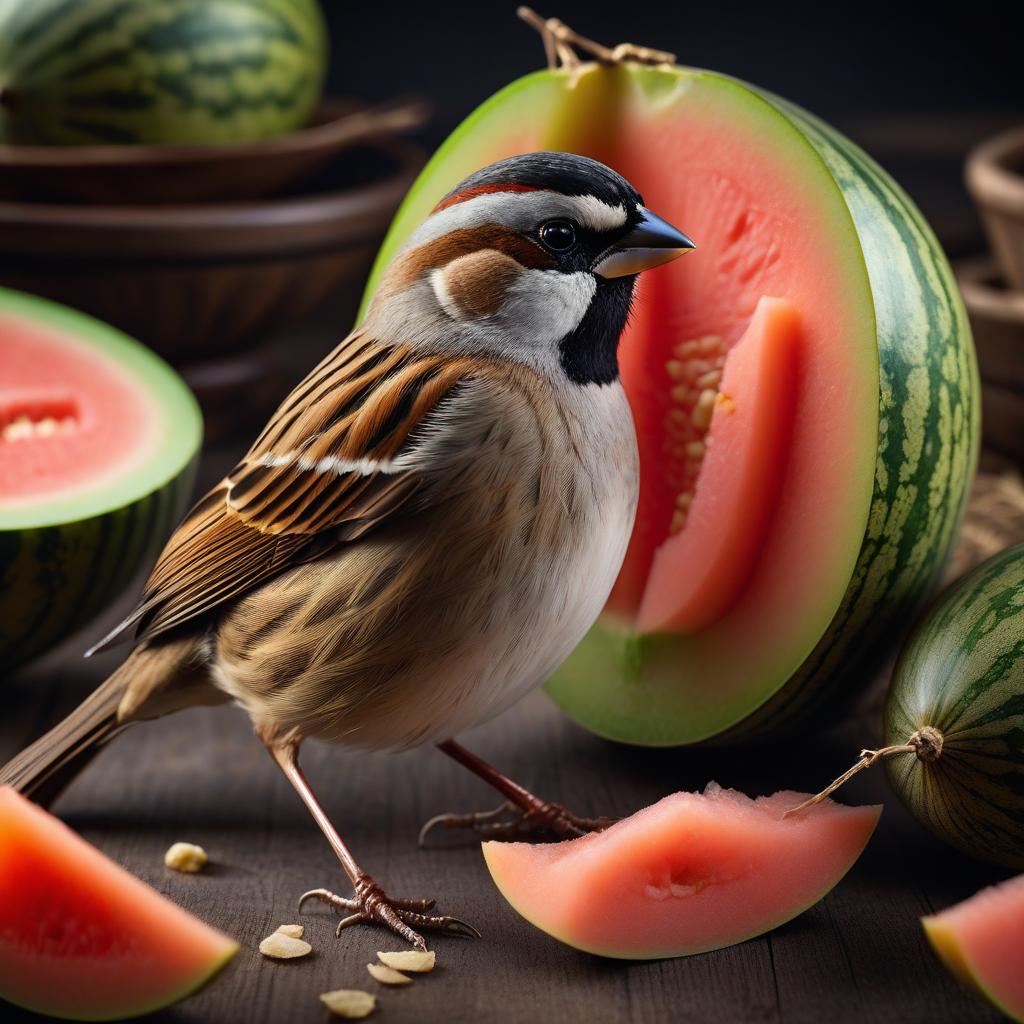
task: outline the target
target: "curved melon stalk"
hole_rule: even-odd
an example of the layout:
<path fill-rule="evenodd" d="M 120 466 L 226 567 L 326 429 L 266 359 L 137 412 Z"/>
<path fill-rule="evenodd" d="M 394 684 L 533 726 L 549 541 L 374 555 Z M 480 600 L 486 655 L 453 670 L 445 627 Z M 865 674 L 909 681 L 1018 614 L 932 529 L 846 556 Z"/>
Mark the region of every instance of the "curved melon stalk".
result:
<path fill-rule="evenodd" d="M 734 944 L 777 927 L 817 903 L 846 874 L 869 840 L 882 810 L 879 806 L 847 807 L 826 801 L 795 817 L 784 819 L 783 813 L 802 797 L 785 791 L 755 800 L 711 783 L 703 793 L 676 793 L 599 833 L 553 844 L 483 842 L 484 859 L 499 890 L 517 912 L 546 933 L 575 948 L 609 957 L 643 959 L 689 955 Z"/>
<path fill-rule="evenodd" d="M 8 787 L 0 788 L 0 998 L 40 1013 L 81 1020 L 115 1020 L 152 1012 L 186 997 L 215 975 L 239 950 L 235 942 L 191 915 L 121 868 L 56 819 Z"/>
<path fill-rule="evenodd" d="M 961 981 L 973 988 L 1012 1019 L 1024 1023 L 1024 875 L 983 890 L 974 896 L 938 914 L 922 918 L 922 924 L 929 941 L 949 970 Z"/>

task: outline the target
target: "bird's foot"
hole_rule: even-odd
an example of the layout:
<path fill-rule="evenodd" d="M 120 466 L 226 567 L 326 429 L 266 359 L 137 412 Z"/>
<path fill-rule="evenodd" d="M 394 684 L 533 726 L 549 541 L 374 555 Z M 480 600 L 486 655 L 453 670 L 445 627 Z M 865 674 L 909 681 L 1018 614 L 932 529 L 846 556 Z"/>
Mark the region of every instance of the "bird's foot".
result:
<path fill-rule="evenodd" d="M 318 899 L 348 914 L 337 926 L 336 934 L 340 936 L 342 930 L 352 925 L 365 922 L 384 925 L 419 949 L 426 950 L 426 942 L 420 931 L 430 931 L 479 938 L 481 934 L 470 925 L 454 917 L 431 915 L 427 913 L 435 904 L 434 899 L 402 900 L 390 898 L 370 876 L 364 874 L 355 885 L 353 897 L 342 897 L 322 888 L 310 890 L 299 898 L 299 912 L 309 899 Z"/>
<path fill-rule="evenodd" d="M 419 832 L 419 845 L 425 845 L 428 834 L 435 828 L 472 830 L 485 840 L 519 840 L 553 836 L 560 839 L 577 837 L 590 832 L 603 831 L 618 820 L 605 817 L 589 818 L 576 816 L 560 805 L 535 798 L 528 810 L 508 801 L 490 811 L 456 814 L 451 813 L 437 815 L 426 822 Z"/>

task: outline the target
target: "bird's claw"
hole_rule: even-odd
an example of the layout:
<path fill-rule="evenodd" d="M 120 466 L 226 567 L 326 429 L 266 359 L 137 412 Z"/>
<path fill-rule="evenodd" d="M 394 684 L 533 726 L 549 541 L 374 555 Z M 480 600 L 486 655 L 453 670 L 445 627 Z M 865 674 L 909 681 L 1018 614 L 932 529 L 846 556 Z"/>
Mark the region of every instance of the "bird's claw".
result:
<path fill-rule="evenodd" d="M 419 846 L 424 846 L 429 834 L 434 828 L 455 829 L 470 829 L 482 838 L 489 840 L 520 840 L 552 834 L 559 838 L 571 838 L 606 829 L 618 819 L 604 817 L 588 818 L 576 816 L 560 805 L 538 800 L 535 807 L 525 811 L 508 800 L 490 811 L 437 815 L 428 820 L 420 830 L 418 840 Z"/>
<path fill-rule="evenodd" d="M 436 905 L 434 899 L 392 899 L 367 875 L 357 882 L 353 897 L 343 897 L 323 888 L 309 890 L 299 898 L 299 911 L 309 899 L 317 899 L 349 914 L 340 921 L 335 931 L 339 937 L 343 929 L 359 923 L 376 923 L 389 928 L 416 947 L 425 950 L 427 942 L 417 929 L 478 938 L 481 934 L 469 924 L 454 917 L 430 915 L 426 913 Z"/>

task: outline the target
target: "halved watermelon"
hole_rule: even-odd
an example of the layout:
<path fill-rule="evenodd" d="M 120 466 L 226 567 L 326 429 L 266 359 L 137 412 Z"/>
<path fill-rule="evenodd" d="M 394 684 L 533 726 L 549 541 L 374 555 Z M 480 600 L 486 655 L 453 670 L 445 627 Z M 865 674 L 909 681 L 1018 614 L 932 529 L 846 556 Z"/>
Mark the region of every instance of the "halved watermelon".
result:
<path fill-rule="evenodd" d="M 55 818 L 8 787 L 0 788 L 0 998 L 40 1013 L 77 1020 L 114 1020 L 151 1012 L 184 998 L 205 983 L 232 958 L 239 947 L 234 941 L 195 918 L 122 869 Z"/>
<path fill-rule="evenodd" d="M 922 923 L 929 941 L 950 971 L 960 980 L 973 988 L 1014 1020 L 1024 1022 L 1024 875 L 981 891 L 974 896 L 940 913 L 922 918 Z"/>
<path fill-rule="evenodd" d="M 160 359 L 116 330 L 85 315 L 34 297 L 0 289 L 0 669 L 14 667 L 60 640 L 98 614 L 115 597 L 168 534 L 190 496 L 194 464 L 201 441 L 202 421 L 196 402 L 182 380 Z"/>
<path fill-rule="evenodd" d="M 683 956 L 728 946 L 773 929 L 817 903 L 843 877 L 862 852 L 877 823 L 881 806 L 846 807 L 827 801 L 785 820 L 782 813 L 802 801 L 803 795 L 785 791 L 756 799 L 710 784 L 703 793 L 676 793 L 601 832 L 553 844 L 484 842 L 482 852 L 495 883 L 513 908 L 538 928 L 573 947 L 612 958 L 641 959 Z"/>
<path fill-rule="evenodd" d="M 632 324 L 623 339 L 619 358 L 641 448 L 641 496 L 636 525 L 619 581 L 599 623 L 549 683 L 549 691 L 577 720 L 604 736 L 635 743 L 668 745 L 745 737 L 779 730 L 861 683 L 932 585 L 954 538 L 978 446 L 977 373 L 967 320 L 945 257 L 915 208 L 886 174 L 839 134 L 785 101 L 721 74 L 689 68 L 586 64 L 571 70 L 543 71 L 516 81 L 472 113 L 433 157 L 396 217 L 366 292 L 369 297 L 386 265 L 442 195 L 474 169 L 525 151 L 564 150 L 599 158 L 637 186 L 648 206 L 696 240 L 694 254 L 641 276 Z"/>

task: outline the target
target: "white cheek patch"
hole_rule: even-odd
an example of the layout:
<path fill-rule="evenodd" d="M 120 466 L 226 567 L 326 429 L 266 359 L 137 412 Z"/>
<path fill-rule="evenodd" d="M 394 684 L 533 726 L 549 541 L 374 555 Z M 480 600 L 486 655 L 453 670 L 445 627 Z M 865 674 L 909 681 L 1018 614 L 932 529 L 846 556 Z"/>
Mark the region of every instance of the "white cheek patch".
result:
<path fill-rule="evenodd" d="M 586 313 L 597 287 L 596 278 L 588 272 L 566 273 L 556 271 L 528 270 L 508 290 L 501 314 L 507 336 L 516 340 L 524 354 L 531 349 L 548 349 L 576 329 Z"/>

